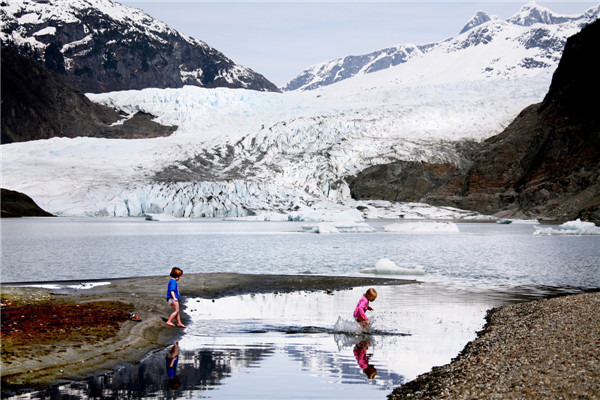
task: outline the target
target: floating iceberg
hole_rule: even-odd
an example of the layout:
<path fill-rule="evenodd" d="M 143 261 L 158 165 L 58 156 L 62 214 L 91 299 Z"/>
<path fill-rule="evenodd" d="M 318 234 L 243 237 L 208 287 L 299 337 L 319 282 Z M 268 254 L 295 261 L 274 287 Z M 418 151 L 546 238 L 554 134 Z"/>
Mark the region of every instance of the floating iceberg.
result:
<path fill-rule="evenodd" d="M 534 235 L 600 235 L 600 227 L 597 227 L 594 223 L 582 221 L 578 218 L 577 220 L 564 223 L 557 228 L 549 228 L 535 227 Z"/>
<path fill-rule="evenodd" d="M 343 221 L 323 222 L 315 224 L 311 224 L 303 225 L 302 228 L 306 231 L 317 233 L 366 233 L 375 232 L 376 230 L 368 224 L 364 222 L 357 222 L 350 220 L 348 221 Z"/>
<path fill-rule="evenodd" d="M 495 222 L 498 224 L 539 224 L 539 221 L 536 219 L 531 220 L 511 219 L 502 219 Z"/>
<path fill-rule="evenodd" d="M 456 224 L 451 222 L 406 222 L 402 223 L 396 223 L 382 227 L 386 232 L 403 233 L 459 233 L 459 230 Z"/>
<path fill-rule="evenodd" d="M 144 215 L 146 220 L 151 221 L 188 221 L 189 219 L 190 218 L 182 217 L 177 217 L 167 214 L 157 214 L 145 213 Z"/>
<path fill-rule="evenodd" d="M 425 271 L 424 266 L 418 265 L 413 268 L 405 268 L 397 266 L 393 261 L 387 258 L 382 258 L 376 262 L 375 266 L 371 268 L 366 268 L 359 271 L 362 273 L 374 274 L 389 275 L 424 275 Z"/>

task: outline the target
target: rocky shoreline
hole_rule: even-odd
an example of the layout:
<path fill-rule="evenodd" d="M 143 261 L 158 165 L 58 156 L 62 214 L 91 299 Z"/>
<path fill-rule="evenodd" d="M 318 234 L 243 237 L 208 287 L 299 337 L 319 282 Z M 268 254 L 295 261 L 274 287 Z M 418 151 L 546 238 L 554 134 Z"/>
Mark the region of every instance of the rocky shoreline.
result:
<path fill-rule="evenodd" d="M 413 399 L 562 399 L 600 399 L 600 293 L 596 292 L 519 303 L 491 310 L 487 317 L 487 324 L 474 341 L 470 342 L 450 364 L 439 367 L 396 389 L 388 396 L 388 400 Z"/>

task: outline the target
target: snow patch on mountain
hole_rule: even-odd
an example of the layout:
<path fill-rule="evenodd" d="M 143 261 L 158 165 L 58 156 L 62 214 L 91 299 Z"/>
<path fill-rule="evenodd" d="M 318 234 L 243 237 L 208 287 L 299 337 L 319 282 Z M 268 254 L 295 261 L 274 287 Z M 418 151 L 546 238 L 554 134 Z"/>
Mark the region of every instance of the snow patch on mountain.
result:
<path fill-rule="evenodd" d="M 479 10 L 463 28 L 460 32 L 460 34 L 461 34 L 491 20 L 493 18 L 498 18 L 496 17 L 491 17 L 484 11 Z"/>

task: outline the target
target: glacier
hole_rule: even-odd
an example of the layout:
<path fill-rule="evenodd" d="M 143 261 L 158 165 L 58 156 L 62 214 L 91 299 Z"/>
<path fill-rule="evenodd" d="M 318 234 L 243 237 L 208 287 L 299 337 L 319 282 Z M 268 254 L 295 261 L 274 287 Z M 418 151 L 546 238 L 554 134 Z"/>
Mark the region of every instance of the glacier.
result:
<path fill-rule="evenodd" d="M 344 179 L 373 164 L 404 160 L 463 163 L 458 147 L 462 140 L 480 141 L 501 131 L 522 108 L 543 98 L 550 81 L 549 71 L 531 78 L 441 82 L 418 81 L 406 83 L 399 80 L 407 66 L 401 66 L 311 92 L 266 93 L 239 89 L 207 89 L 189 86 L 179 89 L 150 89 L 87 95 L 91 100 L 131 114 L 141 111 L 155 115 L 158 123 L 178 126 L 177 131 L 169 137 L 142 139 L 57 138 L 2 146 L 3 187 L 27 193 L 43 208 L 56 215 L 69 216 L 142 216 L 146 213 L 167 214 L 179 217 L 243 217 L 272 212 L 288 214 L 322 201 L 342 204 L 351 200 L 348 185 Z"/>
<path fill-rule="evenodd" d="M 86 95 L 93 101 L 124 112 L 126 118 L 140 111 L 154 115 L 157 123 L 179 127 L 171 136 L 149 139 L 60 138 L 2 145 L 2 187 L 28 194 L 42 208 L 58 216 L 141 217 L 151 214 L 187 218 L 244 218 L 271 220 L 327 221 L 349 209 L 361 210 L 357 218 L 456 219 L 491 219 L 469 211 L 424 205 L 351 200 L 348 178 L 373 165 L 401 160 L 452 164 L 460 168 L 469 167 L 463 150 L 499 133 L 526 107 L 542 100 L 547 91 L 558 60 L 549 60 L 547 65 L 533 69 L 514 61 L 528 58 L 532 50 L 503 28 L 507 23 L 493 19 L 478 26 L 495 30 L 492 44 L 474 43 L 462 47 L 471 31 L 459 35 L 459 39 L 442 42 L 436 50 L 416 55 L 403 64 L 349 79 L 313 90 L 278 93 L 226 88 L 209 89 L 193 86 L 174 89 L 144 89 Z M 555 34 L 566 37 L 577 32 L 577 26 L 562 27 Z"/>

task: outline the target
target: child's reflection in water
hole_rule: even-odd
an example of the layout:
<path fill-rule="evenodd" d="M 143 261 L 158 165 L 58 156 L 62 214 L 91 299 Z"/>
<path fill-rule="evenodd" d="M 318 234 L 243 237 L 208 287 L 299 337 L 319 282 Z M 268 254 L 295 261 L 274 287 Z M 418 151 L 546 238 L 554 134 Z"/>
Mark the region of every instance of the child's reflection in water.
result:
<path fill-rule="evenodd" d="M 168 384 L 171 389 L 176 389 L 180 387 L 181 383 L 179 378 L 176 373 L 178 363 L 179 343 L 175 342 L 171 348 L 167 353 L 165 359 L 168 378 Z"/>
<path fill-rule="evenodd" d="M 368 378 L 373 380 L 377 373 L 376 368 L 371 364 L 369 364 L 369 359 L 373 354 L 367 354 L 367 350 L 371 344 L 368 338 L 363 338 L 354 348 L 354 354 L 359 366 Z"/>

